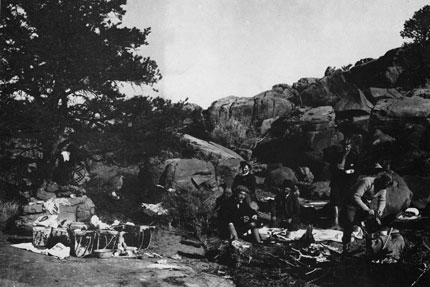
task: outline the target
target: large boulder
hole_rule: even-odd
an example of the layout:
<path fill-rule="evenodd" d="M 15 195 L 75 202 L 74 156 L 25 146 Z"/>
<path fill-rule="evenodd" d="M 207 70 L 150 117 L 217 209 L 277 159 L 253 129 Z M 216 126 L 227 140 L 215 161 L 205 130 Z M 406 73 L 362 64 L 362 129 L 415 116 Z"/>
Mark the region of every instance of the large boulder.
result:
<path fill-rule="evenodd" d="M 392 167 L 396 169 L 403 168 L 407 168 L 415 161 L 424 155 L 423 153 L 428 152 L 429 147 L 429 130 L 430 108 L 430 99 L 426 99 L 416 96 L 408 98 L 404 97 L 399 99 L 387 99 L 379 101 L 375 106 L 372 112 L 370 120 L 370 124 L 374 127 L 393 138 L 393 143 L 388 146 L 385 144 L 381 150 L 384 154 L 388 154 L 396 165 Z"/>
<path fill-rule="evenodd" d="M 306 111 L 303 114 L 300 118 L 302 124 L 306 130 L 311 130 L 315 131 L 320 130 L 331 128 L 334 126 L 334 122 L 335 116 L 333 108 L 330 106 L 318 106 L 320 107 L 313 108 Z"/>
<path fill-rule="evenodd" d="M 181 138 L 181 140 L 187 149 L 192 152 L 193 157 L 202 159 L 211 160 L 222 160 L 231 159 L 244 160 L 241 156 L 235 152 L 223 146 L 213 142 L 209 141 L 202 140 L 194 137 L 187 134 L 184 134 Z"/>
<path fill-rule="evenodd" d="M 387 99 L 379 101 L 375 106 L 372 112 L 372 117 L 380 120 L 385 121 L 401 119 L 413 119 L 422 118 L 427 119 L 430 115 L 430 99 L 425 99 L 421 97 L 416 96 L 408 98 L 404 97 L 399 99 Z"/>
<path fill-rule="evenodd" d="M 394 59 L 398 57 L 399 49 L 394 49 L 389 51 L 383 56 L 378 59 L 370 61 L 364 64 L 352 67 L 350 70 L 351 81 L 355 83 L 360 87 L 384 87 L 388 88 L 395 87 L 400 75 L 404 72 L 404 68 L 397 62 L 396 64 Z"/>
<path fill-rule="evenodd" d="M 297 90 L 299 93 L 301 92 L 312 85 L 317 83 L 319 79 L 317 78 L 312 78 L 308 77 L 306 78 L 302 78 L 298 80 L 298 81 L 293 84 L 293 88 Z"/>
<path fill-rule="evenodd" d="M 292 99 L 296 97 L 297 95 L 298 94 L 296 89 L 287 84 L 277 84 L 272 87 L 272 91 L 277 94 L 285 96 L 288 99 Z"/>
<path fill-rule="evenodd" d="M 245 159 L 235 152 L 223 146 L 216 143 L 210 141 L 206 141 L 193 137 L 189 135 L 184 134 L 181 139 L 185 145 L 187 150 L 191 152 L 193 158 L 197 158 L 202 160 L 209 161 L 214 165 L 216 170 L 216 174 L 230 187 L 235 176 L 238 172 L 239 163 Z"/>
<path fill-rule="evenodd" d="M 259 140 L 260 126 L 265 119 L 274 118 L 290 114 L 293 105 L 289 100 L 292 96 L 286 96 L 285 91 L 281 93 L 271 90 L 259 94 L 253 97 L 243 97 L 241 98 L 232 96 L 215 101 L 205 112 L 210 128 L 210 135 L 213 140 L 229 147 L 251 149 Z"/>
<path fill-rule="evenodd" d="M 430 115 L 430 99 L 426 99 L 419 97 L 410 97 L 412 98 L 390 99 L 380 100 L 375 106 L 372 112 L 370 120 L 371 125 L 378 128 L 384 133 L 389 135 L 395 139 L 401 146 L 397 152 L 397 157 L 401 156 L 398 152 L 404 153 L 408 151 L 404 148 L 411 147 L 410 140 L 412 136 L 415 142 L 413 148 L 426 148 L 428 145 L 426 141 L 428 131 Z"/>
<path fill-rule="evenodd" d="M 410 189 L 413 193 L 412 201 L 412 205 L 420 209 L 425 209 L 430 202 L 430 191 L 428 187 L 430 186 L 430 177 L 426 177 L 414 175 L 405 175 L 404 179 Z"/>
<path fill-rule="evenodd" d="M 290 180 L 294 182 L 298 182 L 298 180 L 294 172 L 291 168 L 282 166 L 269 171 L 267 174 L 264 184 L 269 190 L 273 188 L 281 188 L 284 181 L 285 180 Z"/>
<path fill-rule="evenodd" d="M 167 164 L 163 174 L 160 179 L 160 184 L 167 188 L 172 188 L 178 190 L 184 189 L 189 190 L 194 190 L 199 189 L 200 186 L 211 187 L 216 187 L 216 178 L 215 169 L 213 163 L 197 159 L 180 159 L 175 159 L 167 160 Z"/>
<path fill-rule="evenodd" d="M 429 74 L 428 69 L 430 60 L 429 56 L 429 47 L 418 45 L 407 45 L 407 46 L 390 50 L 384 55 L 378 59 L 369 61 L 363 64 L 352 67 L 349 72 L 348 77 L 349 81 L 355 84 L 360 88 L 372 87 L 389 88 L 401 87 L 407 90 L 423 85 L 429 78 Z"/>
<path fill-rule="evenodd" d="M 280 94 L 271 90 L 259 94 L 253 97 L 238 97 L 232 96 L 220 99 L 212 103 L 206 112 L 210 123 L 214 127 L 220 124 L 224 123 L 233 118 L 245 125 L 250 126 L 254 126 L 262 121 L 266 119 L 289 114 L 292 108 L 292 104 L 288 99 L 292 97 L 284 92 Z M 288 91 L 287 89 L 283 91 Z"/>
<path fill-rule="evenodd" d="M 322 150 L 333 144 L 332 140 L 335 135 L 335 114 L 333 108 L 330 106 L 322 106 L 315 108 L 310 108 L 302 109 L 300 115 L 294 118 L 284 117 L 281 118 L 272 123 L 271 130 L 272 135 L 276 137 L 283 137 L 285 136 L 291 138 L 296 143 L 300 143 L 301 150 Z"/>
<path fill-rule="evenodd" d="M 405 181 L 400 175 L 393 172 L 394 184 L 387 192 L 387 198 L 386 207 L 383 213 L 382 218 L 388 222 L 392 220 L 404 210 L 409 207 L 412 199 L 412 193 Z M 378 203 L 375 201 L 371 203 L 374 207 Z"/>
<path fill-rule="evenodd" d="M 379 101 L 385 99 L 394 99 L 403 97 L 403 96 L 397 89 L 393 88 L 387 88 L 371 87 L 367 89 L 364 92 L 367 98 L 374 104 L 375 104 Z"/>
<path fill-rule="evenodd" d="M 278 119 L 277 116 L 276 118 L 272 118 L 268 119 L 262 121 L 259 131 L 261 136 L 265 136 L 270 131 L 272 123 Z"/>
<path fill-rule="evenodd" d="M 253 154 L 259 161 L 266 162 L 282 162 L 286 166 L 296 169 L 302 166 L 308 166 L 317 179 L 321 179 L 321 172 L 324 164 L 322 156 L 322 151 L 331 146 L 338 143 L 342 138 L 336 128 L 335 121 L 335 114 L 332 106 L 323 106 L 315 108 L 306 108 L 298 110 L 295 117 L 282 117 L 272 123 L 270 137 L 267 137 L 256 146 Z"/>
<path fill-rule="evenodd" d="M 346 80 L 344 74 L 341 70 L 337 70 L 329 75 L 317 80 L 312 79 L 312 80 L 303 81 L 302 78 L 297 84 L 293 85 L 299 90 L 301 102 L 301 106 L 309 106 L 313 107 L 324 106 L 332 106 L 337 103 L 340 99 L 345 98 L 349 95 L 357 92 L 357 88 Z"/>
<path fill-rule="evenodd" d="M 334 106 L 334 110 L 339 113 L 339 112 L 353 114 L 370 114 L 373 107 L 373 105 L 365 96 L 361 90 L 357 89 L 351 92 L 340 99 Z"/>
<path fill-rule="evenodd" d="M 231 158 L 233 159 L 223 159 L 217 162 L 216 167 L 215 166 L 217 176 L 226 184 L 227 188 L 231 188 L 232 185 L 235 177 L 239 172 L 239 167 L 241 160 L 240 160 L 236 158 Z"/>

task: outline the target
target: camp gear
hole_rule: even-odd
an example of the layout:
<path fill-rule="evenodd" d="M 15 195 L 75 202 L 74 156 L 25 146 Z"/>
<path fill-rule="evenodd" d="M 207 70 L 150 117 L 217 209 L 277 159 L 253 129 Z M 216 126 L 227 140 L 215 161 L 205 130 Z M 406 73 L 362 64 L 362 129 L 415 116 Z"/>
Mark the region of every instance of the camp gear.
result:
<path fill-rule="evenodd" d="M 96 238 L 96 231 L 92 230 L 74 230 L 72 234 L 73 242 L 72 251 L 72 255 L 76 256 L 77 257 L 83 257 L 91 254 L 93 250 L 95 238 Z"/>
<path fill-rule="evenodd" d="M 124 244 L 129 247 L 136 247 L 136 250 L 139 251 L 148 248 L 151 241 L 152 231 L 156 228 L 153 226 L 142 225 L 138 226 L 132 225 L 125 224 L 127 225 L 121 225 L 115 226 L 115 230 L 80 230 L 78 229 L 73 231 L 73 243 L 72 254 L 77 257 L 83 257 L 92 254 L 93 250 L 102 249 L 114 249 L 119 239 L 120 230 L 123 233 Z"/>
<path fill-rule="evenodd" d="M 34 228 L 33 226 L 33 237 L 32 241 L 33 245 L 37 248 L 47 248 L 48 244 L 48 241 L 50 237 L 51 231 L 52 228 L 48 227 L 39 226 L 35 226 Z"/>
<path fill-rule="evenodd" d="M 97 249 L 93 251 L 93 254 L 96 256 L 94 257 L 101 258 L 109 258 L 113 256 L 113 251 L 110 249 Z"/>

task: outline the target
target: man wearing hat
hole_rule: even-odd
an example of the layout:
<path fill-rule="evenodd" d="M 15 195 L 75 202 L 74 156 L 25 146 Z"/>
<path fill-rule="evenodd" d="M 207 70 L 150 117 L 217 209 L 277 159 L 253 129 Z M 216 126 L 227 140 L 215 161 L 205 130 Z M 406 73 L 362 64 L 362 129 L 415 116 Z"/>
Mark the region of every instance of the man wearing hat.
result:
<path fill-rule="evenodd" d="M 246 186 L 238 185 L 233 190 L 233 196 L 228 199 L 220 208 L 220 212 L 219 216 L 221 233 L 225 235 L 227 232 L 230 240 L 236 240 L 240 238 L 245 238 L 251 235 L 251 237 L 256 243 L 260 243 L 261 240 L 257 226 L 257 212 L 248 205 L 246 201 L 246 197 L 249 196 L 249 190 Z"/>
<path fill-rule="evenodd" d="M 344 251 L 348 251 L 351 240 L 351 235 L 353 231 L 354 225 L 359 225 L 362 221 L 374 219 L 379 219 L 382 215 L 386 205 L 386 199 L 387 189 L 391 187 L 393 183 L 393 178 L 388 172 L 382 172 L 375 176 L 365 177 L 361 179 L 353 186 L 342 210 L 340 222 L 342 227 L 344 228 L 342 241 L 343 243 Z M 372 209 L 370 204 L 373 200 L 377 200 L 377 206 L 376 210 Z"/>
<path fill-rule="evenodd" d="M 243 162 L 240 162 L 239 170 L 239 174 L 235 177 L 232 185 L 232 189 L 234 189 L 239 186 L 245 186 L 249 191 L 246 199 L 249 205 L 252 201 L 256 201 L 256 179 L 255 175 L 251 173 L 252 168 L 250 164 L 245 161 L 241 161 Z"/>
<path fill-rule="evenodd" d="M 293 181 L 287 179 L 283 181 L 282 188 L 278 194 L 276 195 L 274 203 L 272 205 L 271 217 L 272 225 L 275 227 L 280 227 L 292 229 L 297 229 L 300 222 L 300 208 L 299 197 L 300 193 L 298 187 Z"/>
<path fill-rule="evenodd" d="M 336 151 L 336 153 L 330 165 L 332 176 L 330 184 L 330 202 L 333 209 L 333 224 L 332 229 L 339 229 L 339 209 L 344 203 L 345 198 L 347 195 L 348 191 L 356 181 L 358 176 L 357 170 L 358 154 L 352 147 L 352 142 L 350 138 L 346 138 L 342 143 L 341 149 Z"/>

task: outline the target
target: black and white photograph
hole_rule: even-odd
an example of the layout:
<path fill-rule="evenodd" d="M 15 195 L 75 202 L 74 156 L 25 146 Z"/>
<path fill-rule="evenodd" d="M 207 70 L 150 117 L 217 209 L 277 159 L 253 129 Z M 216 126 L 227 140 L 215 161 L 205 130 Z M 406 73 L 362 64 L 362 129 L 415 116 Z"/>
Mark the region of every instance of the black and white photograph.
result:
<path fill-rule="evenodd" d="M 9 0 L 0 0 L 0 286 L 16 287 L 47 286 L 237 287 L 426 287 L 430 286 L 430 2 L 426 0 Z"/>

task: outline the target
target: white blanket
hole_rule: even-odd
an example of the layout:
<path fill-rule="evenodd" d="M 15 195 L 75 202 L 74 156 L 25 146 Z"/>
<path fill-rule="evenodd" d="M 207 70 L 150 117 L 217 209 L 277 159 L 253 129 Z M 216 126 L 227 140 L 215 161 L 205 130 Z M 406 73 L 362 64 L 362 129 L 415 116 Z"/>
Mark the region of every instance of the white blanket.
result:
<path fill-rule="evenodd" d="M 307 229 L 302 229 L 295 231 L 288 231 L 287 229 L 277 228 L 270 228 L 264 227 L 258 230 L 263 238 L 272 237 L 277 237 L 283 240 L 288 241 L 292 241 L 300 239 L 305 233 Z M 342 242 L 343 232 L 338 230 L 324 229 L 313 229 L 312 233 L 314 238 L 316 242 L 329 241 Z"/>
<path fill-rule="evenodd" d="M 26 250 L 31 251 L 35 253 L 47 255 L 51 255 L 60 259 L 63 259 L 70 256 L 70 247 L 65 247 L 62 243 L 58 243 L 50 249 L 39 249 L 33 246 L 34 245 L 31 242 L 27 243 L 22 243 L 10 245 L 13 247 Z"/>

